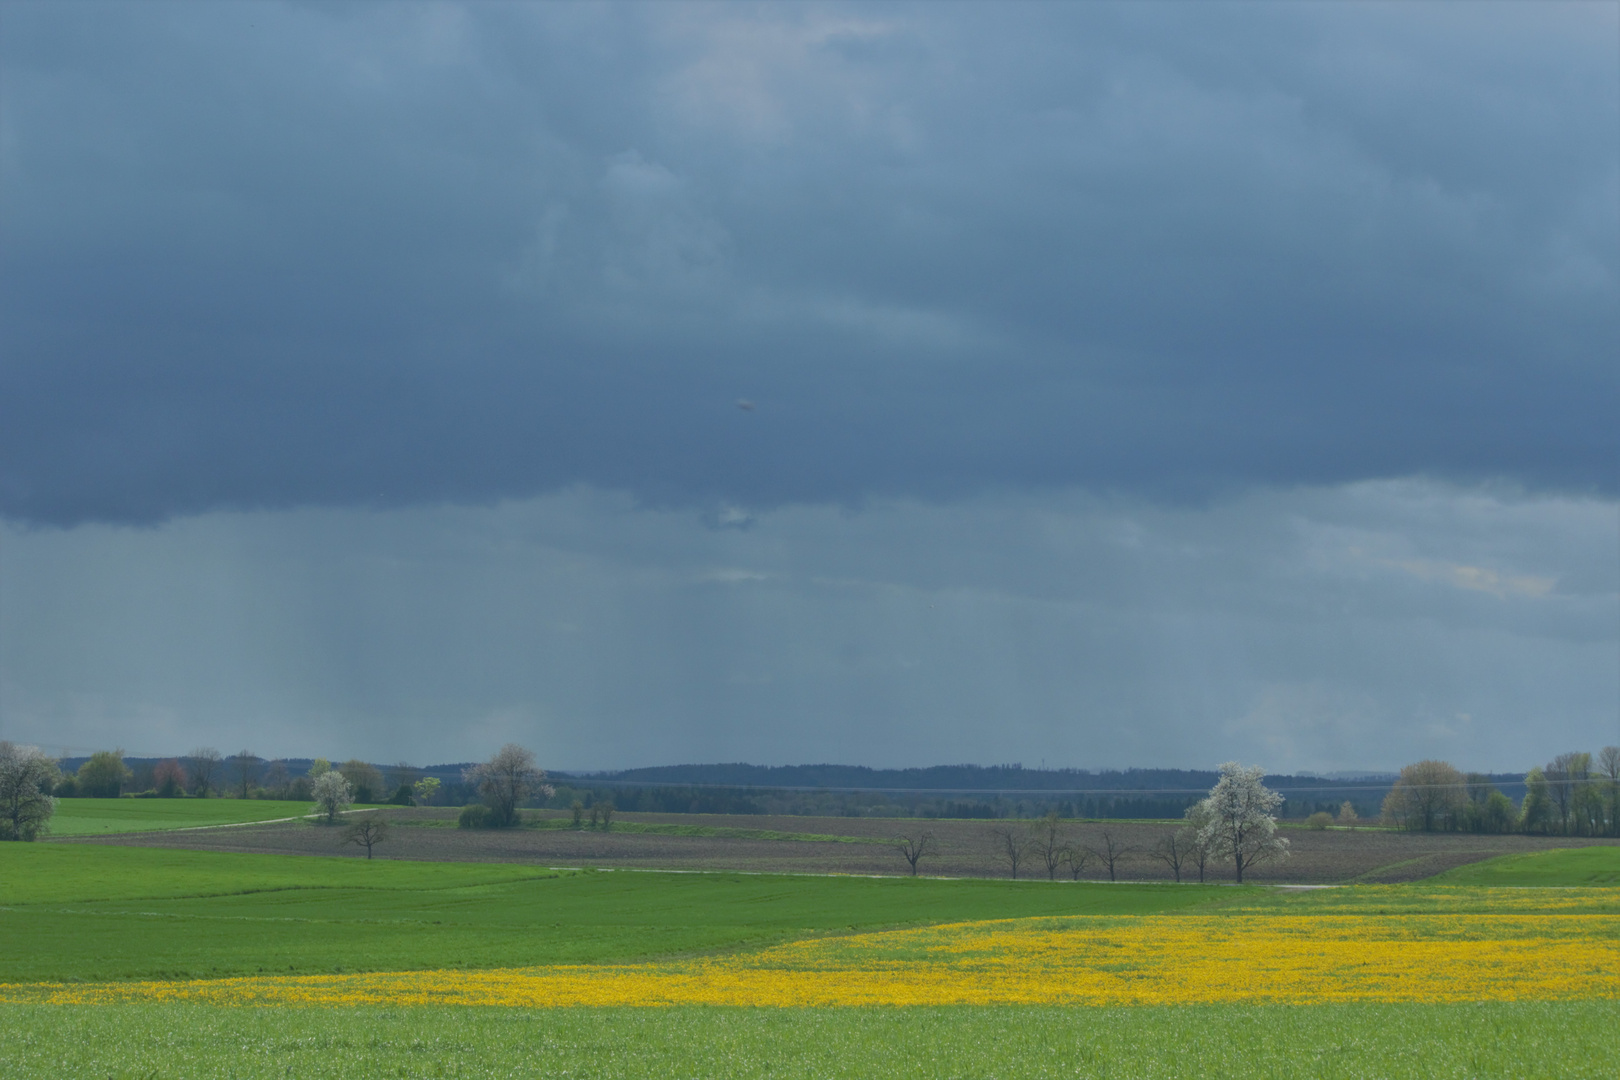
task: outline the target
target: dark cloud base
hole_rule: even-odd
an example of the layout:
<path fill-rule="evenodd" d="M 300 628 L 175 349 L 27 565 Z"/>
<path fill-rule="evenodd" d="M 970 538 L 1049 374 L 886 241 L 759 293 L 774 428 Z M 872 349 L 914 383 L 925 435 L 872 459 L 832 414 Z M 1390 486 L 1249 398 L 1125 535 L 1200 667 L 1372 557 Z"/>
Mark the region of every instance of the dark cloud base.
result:
<path fill-rule="evenodd" d="M 495 502 L 582 484 L 628 491 L 652 506 L 762 506 L 1078 486 L 1183 500 L 1255 485 L 1330 484 L 1372 477 L 1508 478 L 1533 489 L 1618 492 L 1620 90 L 1613 9 L 1118 6 L 773 8 L 46 5 L 8 4 L 0 74 L 6 106 L 0 197 L 0 516 L 29 523 L 148 522 L 220 508 Z"/>
<path fill-rule="evenodd" d="M 644 382 L 621 398 L 615 380 L 587 368 L 492 377 L 466 372 L 438 381 L 410 372 L 387 388 L 354 377 L 289 379 L 286 372 L 235 371 L 172 383 L 98 372 L 92 408 L 71 378 L 0 387 L 0 514 L 60 526 L 95 520 L 146 522 L 213 509 L 499 501 L 583 483 L 628 491 L 655 506 L 738 504 L 758 509 L 795 502 L 859 503 L 870 497 L 958 498 L 997 489 L 1081 487 L 1133 491 L 1173 500 L 1200 499 L 1250 485 L 1324 484 L 1416 473 L 1462 480 L 1510 478 L 1532 488 L 1615 493 L 1620 447 L 1608 384 L 1576 379 L 1514 397 L 1508 384 L 1464 402 L 1437 392 L 1388 402 L 1373 386 L 1345 386 L 1333 401 L 1241 399 L 1236 387 L 1117 393 L 1064 387 L 1047 396 L 992 386 L 950 394 L 933 385 L 864 386 L 816 388 L 809 397 L 741 381 L 760 401 L 747 413 L 723 396 L 725 380 Z M 1555 409 L 1546 396 L 1571 395 Z"/>

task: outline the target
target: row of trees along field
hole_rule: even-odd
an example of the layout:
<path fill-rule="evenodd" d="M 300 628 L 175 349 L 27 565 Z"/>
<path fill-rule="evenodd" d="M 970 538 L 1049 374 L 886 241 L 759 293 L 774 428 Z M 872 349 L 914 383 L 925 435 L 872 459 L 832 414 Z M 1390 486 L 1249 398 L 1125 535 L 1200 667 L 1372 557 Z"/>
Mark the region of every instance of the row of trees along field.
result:
<path fill-rule="evenodd" d="M 58 801 L 63 798 L 205 798 L 216 796 L 243 798 L 278 798 L 315 803 L 321 819 L 336 824 L 339 814 L 356 802 L 416 805 L 431 802 L 439 794 L 440 782 L 437 777 L 423 776 L 408 766 L 398 766 L 386 781 L 375 766 L 354 759 L 335 767 L 323 759 L 313 759 L 301 775 L 285 780 L 278 778 L 272 761 L 269 780 L 286 784 L 281 790 L 254 784 L 263 761 L 247 751 L 227 759 L 211 748 L 201 748 L 182 759 L 161 759 L 151 768 L 149 779 L 156 785 L 135 793 L 123 790 L 136 779 L 119 750 L 98 752 L 82 762 L 77 769 L 67 771 L 38 748 L 0 740 L 0 840 L 33 841 L 47 831 Z M 386 824 L 374 818 L 359 823 L 352 838 L 366 847 L 367 857 Z M 489 782 L 480 782 L 477 789 L 488 797 Z M 382 800 L 394 784 L 392 797 Z"/>
<path fill-rule="evenodd" d="M 1131 793 L 1024 795 L 957 793 L 858 791 L 828 791 L 741 787 L 706 787 L 693 784 L 601 784 L 584 777 L 555 778 L 555 797 L 545 805 L 566 810 L 576 800 L 588 809 L 596 802 L 611 801 L 622 811 L 673 814 L 719 814 L 962 819 L 1039 819 L 1055 809 L 1062 817 L 1141 819 L 1179 817 L 1199 796 Z"/>
<path fill-rule="evenodd" d="M 1385 823 L 1413 831 L 1501 833 L 1515 832 L 1592 837 L 1620 836 L 1620 746 L 1606 746 L 1595 756 L 1587 752 L 1568 752 L 1530 770 L 1525 777 L 1525 795 L 1519 805 L 1479 774 L 1465 774 L 1447 762 L 1429 759 L 1406 766 L 1382 804 Z"/>
<path fill-rule="evenodd" d="M 1147 858 L 1163 862 L 1178 883 L 1195 874 L 1200 883 L 1216 865 L 1232 868 L 1240 885 L 1246 872 L 1259 863 L 1289 855 L 1289 840 L 1278 835 L 1276 812 L 1284 801 L 1282 795 L 1263 786 L 1263 770 L 1229 762 L 1219 766 L 1218 779 L 1208 795 L 1186 809 L 1180 827 L 1165 830 L 1151 846 L 1141 847 L 1108 828 L 1081 831 L 1054 809 L 1035 822 L 1003 825 L 992 830 L 998 849 L 1015 880 L 1022 870 L 1044 871 L 1049 880 L 1068 875 L 1078 881 L 1089 866 L 1105 870 L 1110 881 L 1118 880 L 1118 870 L 1126 861 Z M 939 852 L 934 834 L 923 828 L 894 837 L 896 848 L 916 876 L 921 862 Z"/>
<path fill-rule="evenodd" d="M 552 776 L 562 802 L 611 798 L 620 809 L 664 813 L 756 813 L 782 815 L 921 818 L 1038 819 L 1055 810 L 1063 818 L 1178 818 L 1219 779 L 1214 770 L 1145 768 L 1087 770 L 1067 767 L 1026 769 L 1021 763 L 886 769 L 839 765 L 763 766 L 733 763 L 667 766 Z M 1375 817 L 1394 777 L 1323 777 L 1308 775 L 1267 775 L 1268 786 L 1286 796 L 1279 817 L 1304 817 L 1315 811 L 1336 812 L 1349 800 L 1359 816 Z"/>
<path fill-rule="evenodd" d="M 354 758 L 335 766 L 321 758 L 305 761 L 265 760 L 247 749 L 226 757 L 212 747 L 201 747 L 182 757 L 127 764 L 122 749 L 95 752 L 74 770 L 57 768 L 48 793 L 58 798 L 104 798 L 124 796 L 160 798 L 196 798 L 223 797 L 311 801 L 314 785 L 325 772 L 336 769 L 348 783 L 355 802 L 410 805 L 419 800 L 415 786 L 422 777 L 419 769 L 401 762 L 385 773 L 372 764 Z"/>
<path fill-rule="evenodd" d="M 1202 795 L 1161 790 L 1025 791 L 1021 793 L 918 790 L 819 790 L 711 785 L 706 782 L 639 782 L 642 772 L 655 781 L 664 776 L 707 775 L 703 766 L 632 771 L 632 779 L 606 782 L 564 774 L 543 790 L 537 788 L 527 805 L 566 810 L 578 803 L 585 813 L 610 803 L 620 811 L 638 813 L 783 815 L 915 818 L 1039 819 L 1054 810 L 1063 818 L 1177 818 Z M 51 792 L 57 797 L 226 797 L 310 801 L 314 782 L 329 765 L 322 759 L 263 759 L 247 749 L 226 757 L 211 747 L 200 747 L 186 755 L 168 759 L 126 758 L 121 750 L 102 751 L 81 759 L 62 759 Z M 405 763 L 383 768 L 353 758 L 336 766 L 349 782 L 355 802 L 463 806 L 483 799 L 467 765 L 445 765 L 420 769 Z M 838 768 L 830 779 L 1005 781 L 1047 786 L 1060 780 L 1078 783 L 1214 783 L 1212 771 L 1159 770 L 1092 773 L 1064 770 L 1038 773 L 1011 766 L 954 768 L 889 771 Z M 806 778 L 776 770 L 726 766 L 716 775 L 762 775 L 766 780 Z M 1284 815 L 1321 808 L 1304 790 L 1285 804 Z M 1350 791 L 1349 797 L 1371 800 L 1358 808 L 1363 815 L 1375 814 L 1382 792 Z M 440 783 L 430 800 L 416 790 L 417 781 L 431 776 Z M 1284 777 L 1284 782 L 1299 784 L 1308 778 Z M 804 770 L 817 776 L 831 766 Z"/>

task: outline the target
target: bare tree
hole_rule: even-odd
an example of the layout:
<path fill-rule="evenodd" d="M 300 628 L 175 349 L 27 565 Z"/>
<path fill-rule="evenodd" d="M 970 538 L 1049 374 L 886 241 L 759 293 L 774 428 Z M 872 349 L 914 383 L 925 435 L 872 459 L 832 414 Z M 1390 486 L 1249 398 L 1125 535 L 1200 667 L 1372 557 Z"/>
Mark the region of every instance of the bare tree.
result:
<path fill-rule="evenodd" d="M 192 779 L 193 794 L 199 797 L 205 797 L 212 792 L 216 778 L 219 773 L 222 757 L 219 751 L 212 747 L 202 746 L 192 750 L 185 760 Z"/>
<path fill-rule="evenodd" d="M 1061 824 L 1061 820 L 1056 810 L 1051 810 L 1034 828 L 1034 834 L 1031 844 L 1032 851 L 1041 861 L 1048 871 L 1049 880 L 1055 880 L 1058 868 L 1063 864 L 1067 849 L 1071 846 Z"/>
<path fill-rule="evenodd" d="M 286 799 L 291 781 L 290 774 L 285 762 L 280 759 L 275 759 L 268 765 L 264 779 L 264 785 L 266 789 L 280 799 Z"/>
<path fill-rule="evenodd" d="M 384 781 L 381 772 L 372 764 L 356 759 L 350 759 L 335 767 L 349 783 L 355 803 L 374 803 L 384 801 L 386 794 L 383 789 Z"/>
<path fill-rule="evenodd" d="M 391 795 L 397 794 L 401 788 L 411 788 L 421 776 L 421 770 L 406 762 L 401 761 L 397 763 L 389 770 L 387 784 Z"/>
<path fill-rule="evenodd" d="M 170 758 L 158 762 L 152 770 L 153 788 L 160 797 L 172 798 L 183 794 L 186 783 L 185 770 L 177 760 Z"/>
<path fill-rule="evenodd" d="M 1197 869 L 1199 883 L 1204 885 L 1211 853 L 1211 849 L 1198 834 L 1194 833 L 1192 837 L 1192 843 L 1190 847 L 1189 862 Z"/>
<path fill-rule="evenodd" d="M 998 827 L 992 831 L 1004 856 L 1009 861 L 1012 879 L 1017 880 L 1019 867 L 1027 856 L 1034 838 L 1024 827 Z"/>
<path fill-rule="evenodd" d="M 388 830 L 388 821 L 376 815 L 365 815 L 352 820 L 344 834 L 344 841 L 364 847 L 367 859 L 372 858 L 372 847 L 387 838 Z"/>
<path fill-rule="evenodd" d="M 1212 843 L 1205 832 L 1212 818 L 1212 811 L 1206 799 L 1185 810 L 1186 823 L 1179 831 L 1186 841 L 1189 853 L 1189 864 L 1197 870 L 1199 883 L 1205 883 L 1207 868 L 1212 849 Z"/>
<path fill-rule="evenodd" d="M 1429 832 L 1450 830 L 1455 827 L 1467 802 L 1466 780 L 1463 774 L 1447 762 L 1435 760 L 1424 760 L 1402 768 L 1398 779 L 1383 802 L 1382 812 L 1390 822 L 1408 830 Z"/>
<path fill-rule="evenodd" d="M 1113 837 L 1109 831 L 1105 830 L 1101 834 L 1101 845 L 1094 844 L 1090 846 L 1090 850 L 1107 868 L 1110 882 L 1117 880 L 1116 873 L 1117 864 L 1128 854 L 1135 852 L 1137 848 Z"/>
<path fill-rule="evenodd" d="M 919 859 L 937 854 L 937 843 L 933 833 L 924 831 L 919 833 L 904 834 L 894 838 L 894 842 L 900 852 L 910 866 L 912 876 L 917 876 Z"/>
<path fill-rule="evenodd" d="M 1580 790 L 1589 780 L 1591 768 L 1591 754 L 1583 752 L 1569 752 L 1558 755 L 1544 767 L 1544 773 L 1551 802 L 1559 817 L 1560 831 L 1565 834 L 1580 831 L 1576 826 L 1575 818 L 1580 801 Z"/>
<path fill-rule="evenodd" d="M 517 824 L 520 819 L 518 808 L 534 793 L 542 793 L 549 797 L 552 789 L 543 783 L 545 774 L 535 763 L 534 754 L 517 744 L 506 744 L 488 761 L 466 770 L 463 780 L 474 785 L 491 812 L 491 827 L 504 827 Z"/>
<path fill-rule="evenodd" d="M 1597 759 L 1598 769 L 1606 779 L 1607 799 L 1607 810 L 1611 835 L 1620 836 L 1620 746 L 1606 746 L 1599 753 Z"/>
<path fill-rule="evenodd" d="M 257 776 L 260 759 L 250 750 L 244 749 L 232 756 L 231 761 L 238 779 L 239 791 L 239 797 L 245 799 L 249 797 L 249 791 L 251 783 Z"/>
<path fill-rule="evenodd" d="M 1073 880 L 1078 881 L 1093 856 L 1092 852 L 1087 848 L 1069 843 L 1063 851 L 1063 861 L 1065 866 L 1071 874 Z"/>
<path fill-rule="evenodd" d="M 1184 829 L 1164 833 L 1148 852 L 1149 856 L 1163 862 L 1171 869 L 1176 882 L 1181 883 L 1183 868 L 1191 861 L 1193 844 Z"/>
<path fill-rule="evenodd" d="M 1235 868 L 1237 881 L 1241 885 L 1245 870 L 1265 859 L 1288 855 L 1288 840 L 1276 836 L 1275 810 L 1283 801 L 1283 796 L 1263 786 L 1264 770 L 1259 767 L 1245 768 L 1234 761 L 1219 766 L 1220 778 L 1204 802 L 1208 818 L 1200 833 L 1200 841 L 1209 847 L 1211 856 L 1232 859 Z"/>

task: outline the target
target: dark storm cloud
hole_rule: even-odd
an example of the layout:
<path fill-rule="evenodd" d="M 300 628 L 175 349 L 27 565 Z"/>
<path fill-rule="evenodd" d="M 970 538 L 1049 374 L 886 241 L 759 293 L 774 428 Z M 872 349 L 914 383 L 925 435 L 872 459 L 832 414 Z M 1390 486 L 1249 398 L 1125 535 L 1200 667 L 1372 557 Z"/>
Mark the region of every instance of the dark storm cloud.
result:
<path fill-rule="evenodd" d="M 216 508 L 493 500 L 580 483 L 626 489 L 651 504 L 760 506 L 1071 484 L 1173 495 L 1221 487 L 1430 473 L 1615 492 L 1620 83 L 1612 6 L 964 7 L 160 6 L 8 5 L 0 144 L 0 514 L 34 522 L 142 521 Z"/>

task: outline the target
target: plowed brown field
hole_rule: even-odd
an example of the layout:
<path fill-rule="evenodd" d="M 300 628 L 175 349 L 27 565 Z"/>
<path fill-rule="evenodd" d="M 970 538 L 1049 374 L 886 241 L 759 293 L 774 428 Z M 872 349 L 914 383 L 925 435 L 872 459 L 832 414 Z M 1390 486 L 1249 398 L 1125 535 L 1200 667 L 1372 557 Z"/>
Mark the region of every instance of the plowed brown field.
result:
<path fill-rule="evenodd" d="M 528 863 L 548 866 L 898 875 L 910 870 L 889 841 L 902 833 L 933 832 L 939 851 L 919 864 L 923 875 L 1006 877 L 1010 869 L 994 830 L 1028 823 L 998 821 L 622 814 L 611 831 L 524 828 L 498 831 L 470 831 L 453 828 L 454 809 L 427 808 L 385 811 L 396 826 L 375 852 L 377 858 Z M 1417 834 L 1371 829 L 1319 831 L 1285 827 L 1292 849 L 1291 857 L 1254 868 L 1246 878 L 1256 883 L 1295 884 L 1410 881 L 1495 855 L 1617 841 L 1554 837 Z M 361 857 L 361 850 L 343 843 L 341 829 L 291 822 L 270 825 L 127 835 L 76 841 L 211 850 Z M 1169 880 L 1170 869 L 1145 853 L 1175 825 L 1092 821 L 1064 823 L 1065 834 L 1077 845 L 1101 846 L 1104 831 L 1134 849 L 1116 867 L 1120 880 Z M 829 835 L 843 840 L 766 839 L 755 836 L 685 836 L 635 831 L 648 825 Z M 1021 878 L 1046 877 L 1045 867 L 1031 855 L 1018 871 Z M 1086 880 L 1107 879 L 1107 871 L 1094 859 L 1081 876 Z M 1231 880 L 1229 867 L 1210 866 L 1209 881 Z"/>

